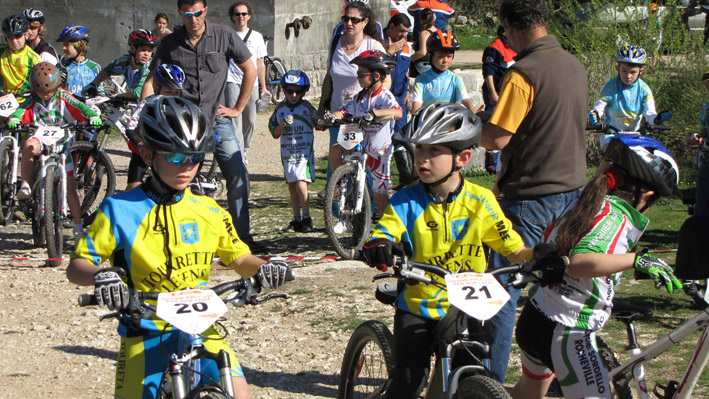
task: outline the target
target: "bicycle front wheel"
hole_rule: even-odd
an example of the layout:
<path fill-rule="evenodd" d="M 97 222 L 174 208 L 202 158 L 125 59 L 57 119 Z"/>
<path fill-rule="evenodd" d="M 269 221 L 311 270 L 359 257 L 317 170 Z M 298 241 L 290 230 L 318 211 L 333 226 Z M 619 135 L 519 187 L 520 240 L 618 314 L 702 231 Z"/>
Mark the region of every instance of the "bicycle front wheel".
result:
<path fill-rule="evenodd" d="M 285 94 L 280 85 L 280 81 L 286 72 L 283 62 L 278 57 L 270 58 L 271 63 L 267 65 L 266 76 L 266 85 L 268 90 L 271 94 L 271 100 L 273 104 L 277 104 L 285 99 Z"/>
<path fill-rule="evenodd" d="M 61 188 L 61 180 L 56 168 L 48 168 L 45 180 L 45 213 L 44 224 L 46 240 L 46 244 L 49 258 L 61 259 L 63 251 L 63 227 L 61 211 L 61 200 L 60 196 Z M 54 267 L 61 265 L 61 260 L 50 260 L 49 264 Z"/>
<path fill-rule="evenodd" d="M 394 360 L 393 349 L 393 336 L 387 326 L 378 321 L 371 320 L 363 322 L 354 332 L 347 345 L 342 364 L 338 389 L 338 399 L 377 398 L 383 394 L 386 388 L 386 384 L 393 369 Z"/>
<path fill-rule="evenodd" d="M 511 397 L 505 388 L 492 378 L 481 375 L 475 375 L 473 376 L 467 377 L 460 381 L 457 391 L 452 397 L 456 399 L 511 399 Z"/>
<path fill-rule="evenodd" d="M 326 189 L 325 210 L 325 224 L 328 237 L 338 255 L 346 259 L 353 259 L 356 251 L 360 248 L 370 233 L 371 225 L 371 200 L 366 182 L 364 183 L 363 198 L 360 210 L 356 210 L 358 180 L 357 175 L 357 166 L 353 164 L 346 164 L 338 168 L 332 175 Z"/>
<path fill-rule="evenodd" d="M 632 399 L 633 395 L 630 385 L 633 376 L 629 373 L 624 373 L 616 376 L 611 382 L 614 398 L 625 399 Z M 606 369 L 608 372 L 621 365 L 612 349 L 597 335 L 596 341 L 598 352 Z"/>
<path fill-rule="evenodd" d="M 44 203 L 40 202 L 40 180 L 38 177 L 33 185 L 31 201 L 32 207 L 31 222 L 33 241 L 34 246 L 39 247 L 45 246 L 46 238 L 44 225 L 45 217 L 42 210 Z M 38 176 L 37 172 L 34 176 Z M 38 168 L 35 168 L 36 173 Z"/>
<path fill-rule="evenodd" d="M 13 178 L 11 169 L 12 153 L 11 143 L 6 140 L 0 143 L 0 225 L 5 225 L 11 221 L 13 213 L 15 200 L 14 197 L 14 193 L 16 182 L 12 181 Z"/>
<path fill-rule="evenodd" d="M 70 147 L 71 159 L 74 163 L 74 173 L 76 190 L 78 195 L 81 206 L 81 216 L 82 220 L 90 220 L 105 197 L 113 195 L 116 183 L 115 169 L 109 157 L 103 152 L 97 149 L 94 143 L 88 142 L 76 142 Z"/>

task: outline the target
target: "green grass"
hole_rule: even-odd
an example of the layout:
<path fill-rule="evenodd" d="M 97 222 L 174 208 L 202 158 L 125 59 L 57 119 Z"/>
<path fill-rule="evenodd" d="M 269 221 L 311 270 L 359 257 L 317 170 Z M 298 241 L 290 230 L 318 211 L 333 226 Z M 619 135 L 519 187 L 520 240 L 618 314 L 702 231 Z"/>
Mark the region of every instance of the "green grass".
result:
<path fill-rule="evenodd" d="M 482 28 L 473 28 L 467 25 L 453 25 L 453 31 L 461 46 L 461 50 L 481 50 L 486 48 L 497 37 L 494 31 Z"/>

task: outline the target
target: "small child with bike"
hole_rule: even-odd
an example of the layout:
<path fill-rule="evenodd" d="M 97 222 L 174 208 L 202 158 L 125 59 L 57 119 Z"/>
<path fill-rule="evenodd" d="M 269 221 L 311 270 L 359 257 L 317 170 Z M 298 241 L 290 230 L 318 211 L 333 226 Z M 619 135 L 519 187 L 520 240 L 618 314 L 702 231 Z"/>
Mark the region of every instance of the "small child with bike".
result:
<path fill-rule="evenodd" d="M 275 109 L 269 120 L 268 128 L 275 139 L 280 138 L 281 146 L 281 155 L 286 181 L 288 186 L 293 214 L 293 219 L 287 228 L 296 232 L 312 232 L 313 224 L 309 211 L 308 185 L 314 181 L 314 154 L 313 147 L 314 139 L 313 128 L 318 119 L 316 110 L 309 101 L 302 99 L 310 86 L 309 78 L 305 73 L 299 70 L 290 70 L 281 79 L 280 84 L 285 94 L 286 100 L 281 102 Z"/>
<path fill-rule="evenodd" d="M 517 321 L 516 338 L 521 351 L 523 376 L 512 392 L 514 398 L 543 398 L 556 373 L 565 398 L 611 398 L 610 382 L 595 343 L 595 335 L 610 317 L 613 299 L 623 271 L 630 270 L 652 277 L 657 288 L 663 285 L 670 294 L 682 288 L 681 282 L 674 276 L 672 268 L 661 260 L 644 252 L 632 252 L 650 222 L 643 213 L 661 197 L 673 196 L 677 191 L 679 171 L 673 156 L 657 140 L 639 135 L 618 135 L 610 140 L 604 155 L 611 165 L 586 185 L 577 203 L 547 228 L 542 241 L 555 244 L 559 255 L 566 256 L 567 267 L 558 269 L 557 273 L 545 274 L 541 283 L 529 289 L 529 299 Z M 588 370 L 593 370 L 593 378 L 588 378 Z"/>
<path fill-rule="evenodd" d="M 285 281 L 289 268 L 282 262 L 268 263 L 251 254 L 249 248 L 238 236 L 230 215 L 210 197 L 192 195 L 189 187 L 207 153 L 215 150 L 216 144 L 209 121 L 197 106 L 184 98 L 163 96 L 145 105 L 138 125 L 143 144 L 139 149 L 144 161 L 153 171 L 152 177 L 138 188 L 106 198 L 101 205 L 95 220 L 78 242 L 67 269 L 67 278 L 74 284 L 95 287 L 95 296 L 99 306 L 120 310 L 128 305 L 128 287 L 144 292 L 170 292 L 207 286 L 213 257 L 219 256 L 222 262 L 244 277 L 257 275 L 264 288 L 277 288 Z M 179 332 L 154 316 L 150 318 L 138 319 L 133 323 L 121 321 L 118 328 L 121 341 L 116 372 L 115 396 L 126 398 L 149 398 L 162 397 L 158 389 L 169 360 L 164 353 L 179 353 Z M 230 355 L 236 398 L 250 398 L 249 389 L 236 356 L 213 325 L 203 333 L 205 347 L 212 353 L 225 349 Z M 201 375 L 220 381 L 214 361 L 204 360 L 201 367 Z M 108 259 L 113 267 L 103 269 L 100 265 Z"/>
<path fill-rule="evenodd" d="M 154 74 L 154 78 L 152 82 L 154 93 L 143 100 L 138 101 L 137 107 L 132 114 L 126 130 L 126 140 L 131 153 L 131 157 L 128 170 L 126 192 L 140 185 L 142 182 L 148 167 L 143 161 L 138 148 L 141 144 L 140 137 L 137 133 L 138 124 L 142 110 L 147 102 L 153 101 L 160 96 L 173 96 L 180 97 L 185 84 L 185 78 L 183 70 L 178 66 L 171 64 L 163 64 L 156 66 Z"/>
<path fill-rule="evenodd" d="M 29 28 L 29 24 L 26 18 L 19 14 L 14 14 L 5 18 L 2 22 L 2 31 L 8 46 L 0 53 L 0 91 L 4 93 L 12 93 L 16 95 L 18 102 L 22 103 L 25 99 L 19 96 L 30 92 L 30 76 L 32 68 L 41 62 L 41 57 L 29 47 L 26 41 L 26 35 Z"/>
<path fill-rule="evenodd" d="M 632 45 L 627 45 L 620 48 L 616 53 L 615 59 L 617 63 L 615 67 L 618 75 L 606 83 L 588 116 L 589 125 L 595 125 L 603 119 L 608 127 L 617 131 L 625 131 L 634 132 L 640 129 L 643 117 L 647 123 L 654 125 L 669 120 L 673 116 L 673 112 L 665 112 L 658 114 L 655 107 L 655 101 L 651 89 L 640 77 L 645 70 L 644 66 L 647 60 L 647 54 L 643 48 Z M 613 134 L 605 134 L 600 137 L 601 149 L 604 149 Z"/>
<path fill-rule="evenodd" d="M 91 83 L 98 75 L 101 71 L 101 67 L 98 63 L 86 58 L 88 52 L 89 34 L 90 30 L 86 27 L 74 25 L 71 25 L 64 28 L 58 37 L 56 41 L 62 43 L 63 56 L 60 61 L 60 65 L 65 75 L 65 87 L 73 96 L 81 96 L 83 87 Z"/>
<path fill-rule="evenodd" d="M 68 92 L 60 88 L 61 78 L 59 69 L 48 62 L 41 62 L 32 68 L 30 79 L 32 97 L 24 102 L 20 106 L 8 119 L 8 128 L 13 129 L 18 128 L 20 124 L 31 124 L 39 126 L 59 126 L 77 121 L 82 122 L 88 121 L 93 127 L 99 127 L 103 124 L 100 116 L 90 108 L 74 97 Z M 22 183 L 16 197 L 19 200 L 26 200 L 31 198 L 32 188 L 35 178 L 34 173 L 34 158 L 41 152 L 43 145 L 41 140 L 38 136 L 22 137 L 22 152 L 21 165 Z M 81 207 L 76 190 L 73 174 L 73 164 L 67 148 L 66 166 L 67 178 L 67 201 L 74 223 L 74 237 L 76 242 L 77 235 L 83 233 L 83 227 L 81 221 Z"/>
<path fill-rule="evenodd" d="M 128 40 L 129 48 L 129 53 L 122 56 L 109 63 L 98 75 L 94 80 L 83 88 L 82 93 L 83 97 L 92 97 L 98 94 L 97 86 L 110 77 L 116 75 L 123 75 L 127 88 L 127 92 L 117 95 L 120 97 L 125 97 L 135 99 L 140 99 L 143 85 L 150 72 L 149 66 L 152 58 L 153 49 L 158 45 L 154 35 L 151 31 L 143 29 L 138 29 L 130 33 Z"/>
<path fill-rule="evenodd" d="M 436 265 L 450 270 L 483 272 L 486 268 L 485 245 L 500 253 L 515 263 L 532 258 L 533 250 L 525 247 L 521 238 L 512 228 L 512 224 L 505 216 L 491 191 L 465 180 L 459 171 L 471 160 L 473 147 L 479 145 L 481 137 L 481 123 L 479 118 L 461 104 L 434 103 L 424 107 L 412 117 L 406 136 L 408 141 L 415 145 L 415 167 L 420 180 L 418 184 L 408 186 L 395 193 L 369 240 L 362 247 L 361 258 L 372 267 L 385 271 L 394 264 L 393 257 L 395 244 L 400 244 L 412 260 Z M 411 285 L 400 285 L 394 321 L 394 373 L 385 398 L 417 398 L 428 376 L 436 323 L 447 313 L 450 306 L 446 291 L 429 284 Z M 470 361 L 465 350 L 456 352 L 453 366 Z M 427 273 L 429 277 L 441 282 L 440 277 Z"/>
<path fill-rule="evenodd" d="M 456 52 L 460 47 L 459 41 L 451 31 L 444 31 L 438 30 L 430 36 L 427 42 L 427 47 L 431 62 L 431 69 L 416 77 L 413 90 L 411 111 L 415 112 L 424 106 L 433 103 L 461 103 L 472 112 L 476 111 L 463 81 L 460 77 L 449 70 Z"/>
<path fill-rule="evenodd" d="M 338 119 L 349 117 L 360 117 L 370 124 L 363 128 L 364 136 L 363 149 L 368 155 L 367 163 L 372 172 L 373 199 L 378 211 L 378 217 L 382 216 L 388 202 L 388 190 L 390 183 L 390 163 L 393 151 L 392 141 L 391 137 L 393 132 L 395 121 L 376 123 L 376 119 L 390 117 L 397 119 L 401 118 L 403 113 L 394 95 L 382 84 L 388 75 L 395 69 L 395 61 L 383 51 L 375 50 L 368 50 L 363 52 L 354 59 L 350 63 L 358 66 L 357 78 L 359 86 L 363 88 L 354 98 L 344 105 L 343 109 L 332 114 L 327 112 L 322 119 L 327 123 L 331 123 Z M 333 172 L 343 164 L 342 156 L 346 153 L 339 144 L 335 143 L 330 149 L 329 156 L 330 164 Z"/>

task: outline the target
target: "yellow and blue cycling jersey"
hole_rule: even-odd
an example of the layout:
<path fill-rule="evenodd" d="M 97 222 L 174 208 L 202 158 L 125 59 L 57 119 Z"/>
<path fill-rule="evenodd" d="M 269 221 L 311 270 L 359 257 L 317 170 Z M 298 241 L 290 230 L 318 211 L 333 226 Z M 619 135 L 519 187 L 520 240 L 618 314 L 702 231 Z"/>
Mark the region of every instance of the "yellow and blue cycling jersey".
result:
<path fill-rule="evenodd" d="M 464 180 L 458 190 L 450 195 L 445 207 L 430 194 L 424 184 L 420 183 L 400 190 L 391 199 L 381 219 L 372 234 L 372 238 L 385 238 L 397 243 L 402 243 L 412 249 L 412 260 L 435 265 L 451 270 L 483 272 L 486 268 L 483 244 L 504 256 L 509 256 L 525 246 L 522 239 L 512 228 L 512 224 L 504 215 L 491 191 Z M 437 320 L 445 315 L 449 307 L 446 291 L 429 284 L 404 285 L 397 302 L 398 309 L 426 318 Z M 432 278 L 442 282 L 440 277 L 431 274 Z"/>
<path fill-rule="evenodd" d="M 251 251 L 238 237 L 230 215 L 211 198 L 192 194 L 188 188 L 174 203 L 164 205 L 156 202 L 155 196 L 141 186 L 133 190 L 115 195 L 104 200 L 94 221 L 79 241 L 71 257 L 82 257 L 97 267 L 108 259 L 113 266 L 122 267 L 127 273 L 127 285 L 140 291 L 155 292 L 169 292 L 205 286 L 208 282 L 212 260 L 217 255 L 226 265 Z M 145 334 L 163 331 L 166 323 L 156 318 L 140 320 L 138 328 L 120 323 L 118 333 L 123 336 Z"/>
<path fill-rule="evenodd" d="M 30 80 L 29 78 L 31 70 L 35 65 L 41 62 L 41 57 L 28 46 L 26 44 L 20 51 L 14 51 L 7 47 L 0 53 L 0 90 L 6 93 L 22 94 L 30 91 Z M 17 100 L 22 102 L 22 98 Z"/>

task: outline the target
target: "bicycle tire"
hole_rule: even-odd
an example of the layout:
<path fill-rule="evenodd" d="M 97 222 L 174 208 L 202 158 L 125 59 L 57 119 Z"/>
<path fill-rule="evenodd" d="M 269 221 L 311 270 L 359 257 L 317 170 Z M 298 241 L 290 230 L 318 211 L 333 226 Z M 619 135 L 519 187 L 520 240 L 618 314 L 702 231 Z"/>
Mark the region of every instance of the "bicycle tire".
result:
<path fill-rule="evenodd" d="M 104 198 L 111 196 L 115 191 L 116 180 L 115 169 L 108 155 L 98 149 L 94 143 L 88 142 L 76 142 L 70 148 L 71 158 L 74 162 L 74 174 L 76 190 L 78 195 L 81 206 L 81 220 L 90 220 L 100 205 Z"/>
<path fill-rule="evenodd" d="M 357 184 L 357 166 L 353 164 L 345 164 L 338 168 L 332 175 L 327 185 L 324 211 L 326 231 L 330 242 L 338 255 L 345 259 L 353 259 L 357 250 L 361 247 L 370 232 L 371 224 L 371 200 L 368 188 L 365 183 L 361 211 L 356 214 L 351 214 L 356 202 L 355 188 Z M 336 230 L 336 225 L 339 222 L 347 228 L 339 234 Z M 343 191 L 347 197 L 341 207 L 340 196 Z"/>
<path fill-rule="evenodd" d="M 285 99 L 285 94 L 280 85 L 281 78 L 285 75 L 286 71 L 283 61 L 276 57 L 270 57 L 270 62 L 266 68 L 266 85 L 268 90 L 271 94 L 271 102 L 276 105 Z"/>
<path fill-rule="evenodd" d="M 49 258 L 61 258 L 63 251 L 63 227 L 59 194 L 61 190 L 61 180 L 56 168 L 52 167 L 47 169 L 45 181 L 45 194 L 44 198 L 45 208 L 44 226 L 46 241 L 46 245 Z M 61 260 L 49 260 L 48 264 L 54 267 L 61 265 Z"/>
<path fill-rule="evenodd" d="M 32 211 L 31 217 L 32 223 L 31 222 L 33 242 L 35 247 L 43 247 L 46 243 L 46 238 L 44 226 L 44 215 L 41 215 L 41 208 L 45 205 L 39 201 L 39 195 L 40 189 L 39 187 L 40 179 L 38 178 L 34 182 L 32 189 L 31 203 L 32 203 L 31 209 Z M 34 169 L 37 172 L 38 166 L 37 164 Z M 40 176 L 36 173 L 35 176 Z"/>
<path fill-rule="evenodd" d="M 5 225 L 12 220 L 15 203 L 15 193 L 14 193 L 16 182 L 12 182 L 12 173 L 10 165 L 12 161 L 12 153 L 11 142 L 7 140 L 0 142 L 0 225 Z"/>
<path fill-rule="evenodd" d="M 633 375 L 627 372 L 617 375 L 611 382 L 613 390 L 613 397 L 621 399 L 633 399 L 632 390 L 630 384 Z M 598 352 L 606 369 L 608 372 L 621 365 L 612 349 L 597 335 L 596 341 Z"/>
<path fill-rule="evenodd" d="M 492 378 L 482 375 L 472 375 L 461 380 L 456 391 L 453 396 L 454 399 L 511 399 L 510 395 L 505 388 Z"/>
<path fill-rule="evenodd" d="M 386 388 L 386 384 L 393 369 L 394 362 L 393 347 L 393 336 L 387 326 L 377 320 L 369 320 L 360 324 L 349 339 L 343 358 L 338 389 L 338 399 L 352 399 L 380 397 Z"/>
<path fill-rule="evenodd" d="M 395 150 L 393 158 L 395 162 L 399 180 L 397 185 L 393 189 L 393 191 L 397 191 L 410 184 L 416 180 L 414 158 L 414 148 L 412 144 L 408 142 L 396 141 L 394 145 L 400 145 L 405 150 L 401 152 Z M 400 156 L 396 153 L 402 154 Z"/>
<path fill-rule="evenodd" d="M 227 395 L 223 393 L 223 391 L 220 387 L 212 386 L 201 386 L 192 390 L 187 394 L 186 399 L 228 399 Z"/>

